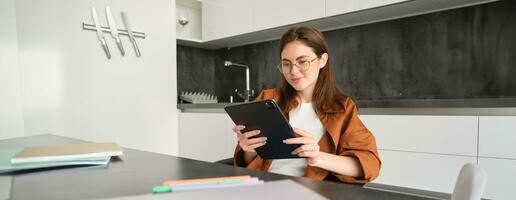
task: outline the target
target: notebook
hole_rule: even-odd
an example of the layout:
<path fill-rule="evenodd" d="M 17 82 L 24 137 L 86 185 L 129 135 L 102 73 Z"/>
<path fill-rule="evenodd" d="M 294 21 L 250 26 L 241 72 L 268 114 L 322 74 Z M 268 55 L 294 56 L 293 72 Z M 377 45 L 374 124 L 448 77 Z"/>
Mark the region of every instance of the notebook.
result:
<path fill-rule="evenodd" d="M 64 166 L 90 165 L 107 166 L 110 160 L 110 156 L 98 157 L 86 158 L 74 160 L 64 161 L 55 161 L 37 162 L 17 164 L 11 164 L 11 158 L 15 155 L 23 150 L 23 148 L 15 148 L 11 149 L 6 149 L 0 150 L 0 174 L 5 173 L 13 172 L 23 170 L 35 169 L 44 168 Z"/>
<path fill-rule="evenodd" d="M 24 149 L 20 152 L 15 155 L 11 158 L 11 164 L 18 164 L 40 162 L 47 162 L 68 161 L 93 158 L 94 159 L 99 158 L 103 158 L 113 156 L 118 156 L 123 155 L 123 151 L 121 147 L 114 143 L 82 143 L 78 144 L 57 145 L 51 146 L 29 147 Z"/>

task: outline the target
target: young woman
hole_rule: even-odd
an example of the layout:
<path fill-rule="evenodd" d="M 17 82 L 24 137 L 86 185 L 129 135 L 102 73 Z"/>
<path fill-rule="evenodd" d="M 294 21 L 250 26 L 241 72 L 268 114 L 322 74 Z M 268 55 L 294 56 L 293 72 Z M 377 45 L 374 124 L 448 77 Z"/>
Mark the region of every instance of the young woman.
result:
<path fill-rule="evenodd" d="M 295 27 L 288 30 L 282 37 L 280 41 L 280 53 L 281 61 L 278 67 L 283 76 L 282 87 L 275 89 L 263 90 L 256 100 L 274 99 L 278 104 L 289 120 L 297 137 L 285 140 L 285 144 L 303 144 L 291 153 L 306 158 L 265 160 L 256 155 L 255 149 L 266 144 L 266 137 L 250 138 L 259 134 L 259 130 L 251 131 L 243 133 L 239 130 L 246 128 L 241 125 L 234 126 L 233 131 L 237 133 L 238 141 L 234 157 L 235 165 L 254 169 L 295 176 L 303 176 L 319 180 L 331 180 L 349 183 L 366 183 L 377 177 L 381 166 L 381 162 L 377 152 L 375 138 L 359 119 L 355 103 L 338 89 L 334 80 L 332 69 L 330 65 L 327 44 L 322 34 L 316 29 L 309 27 Z"/>

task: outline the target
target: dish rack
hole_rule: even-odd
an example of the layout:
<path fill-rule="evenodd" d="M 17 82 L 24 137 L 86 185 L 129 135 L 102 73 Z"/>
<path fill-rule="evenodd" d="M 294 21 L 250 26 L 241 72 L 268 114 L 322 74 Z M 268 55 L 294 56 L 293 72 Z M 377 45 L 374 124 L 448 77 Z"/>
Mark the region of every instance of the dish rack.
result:
<path fill-rule="evenodd" d="M 196 104 L 209 103 L 217 103 L 218 101 L 217 96 L 209 94 L 202 92 L 182 92 L 180 96 L 180 98 L 183 102 L 184 101 Z"/>

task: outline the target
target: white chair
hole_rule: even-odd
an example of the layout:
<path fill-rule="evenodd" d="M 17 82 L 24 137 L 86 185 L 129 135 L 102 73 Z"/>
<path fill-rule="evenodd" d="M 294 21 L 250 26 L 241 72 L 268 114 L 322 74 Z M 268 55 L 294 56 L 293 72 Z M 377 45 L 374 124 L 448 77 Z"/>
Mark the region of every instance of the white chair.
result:
<path fill-rule="evenodd" d="M 462 168 L 457 179 L 454 190 L 451 197 L 452 200 L 477 200 L 481 199 L 481 196 L 483 192 L 487 181 L 487 177 L 486 172 L 475 164 L 467 163 Z"/>

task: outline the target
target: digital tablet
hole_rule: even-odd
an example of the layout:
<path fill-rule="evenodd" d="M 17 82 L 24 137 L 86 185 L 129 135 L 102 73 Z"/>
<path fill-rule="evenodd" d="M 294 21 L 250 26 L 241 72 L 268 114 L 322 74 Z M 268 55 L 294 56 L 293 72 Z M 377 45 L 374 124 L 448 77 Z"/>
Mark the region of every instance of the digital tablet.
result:
<path fill-rule="evenodd" d="M 266 144 L 255 149 L 257 153 L 261 158 L 268 159 L 300 158 L 296 155 L 290 154 L 298 147 L 302 144 L 287 144 L 283 143 L 283 140 L 295 137 L 293 130 L 277 104 L 272 100 L 263 100 L 235 105 L 227 106 L 226 105 L 225 110 L 236 125 L 244 125 L 245 129 L 241 131 L 242 133 L 254 130 L 260 130 L 260 135 L 254 137 L 259 137 L 263 136 L 267 138 Z"/>

